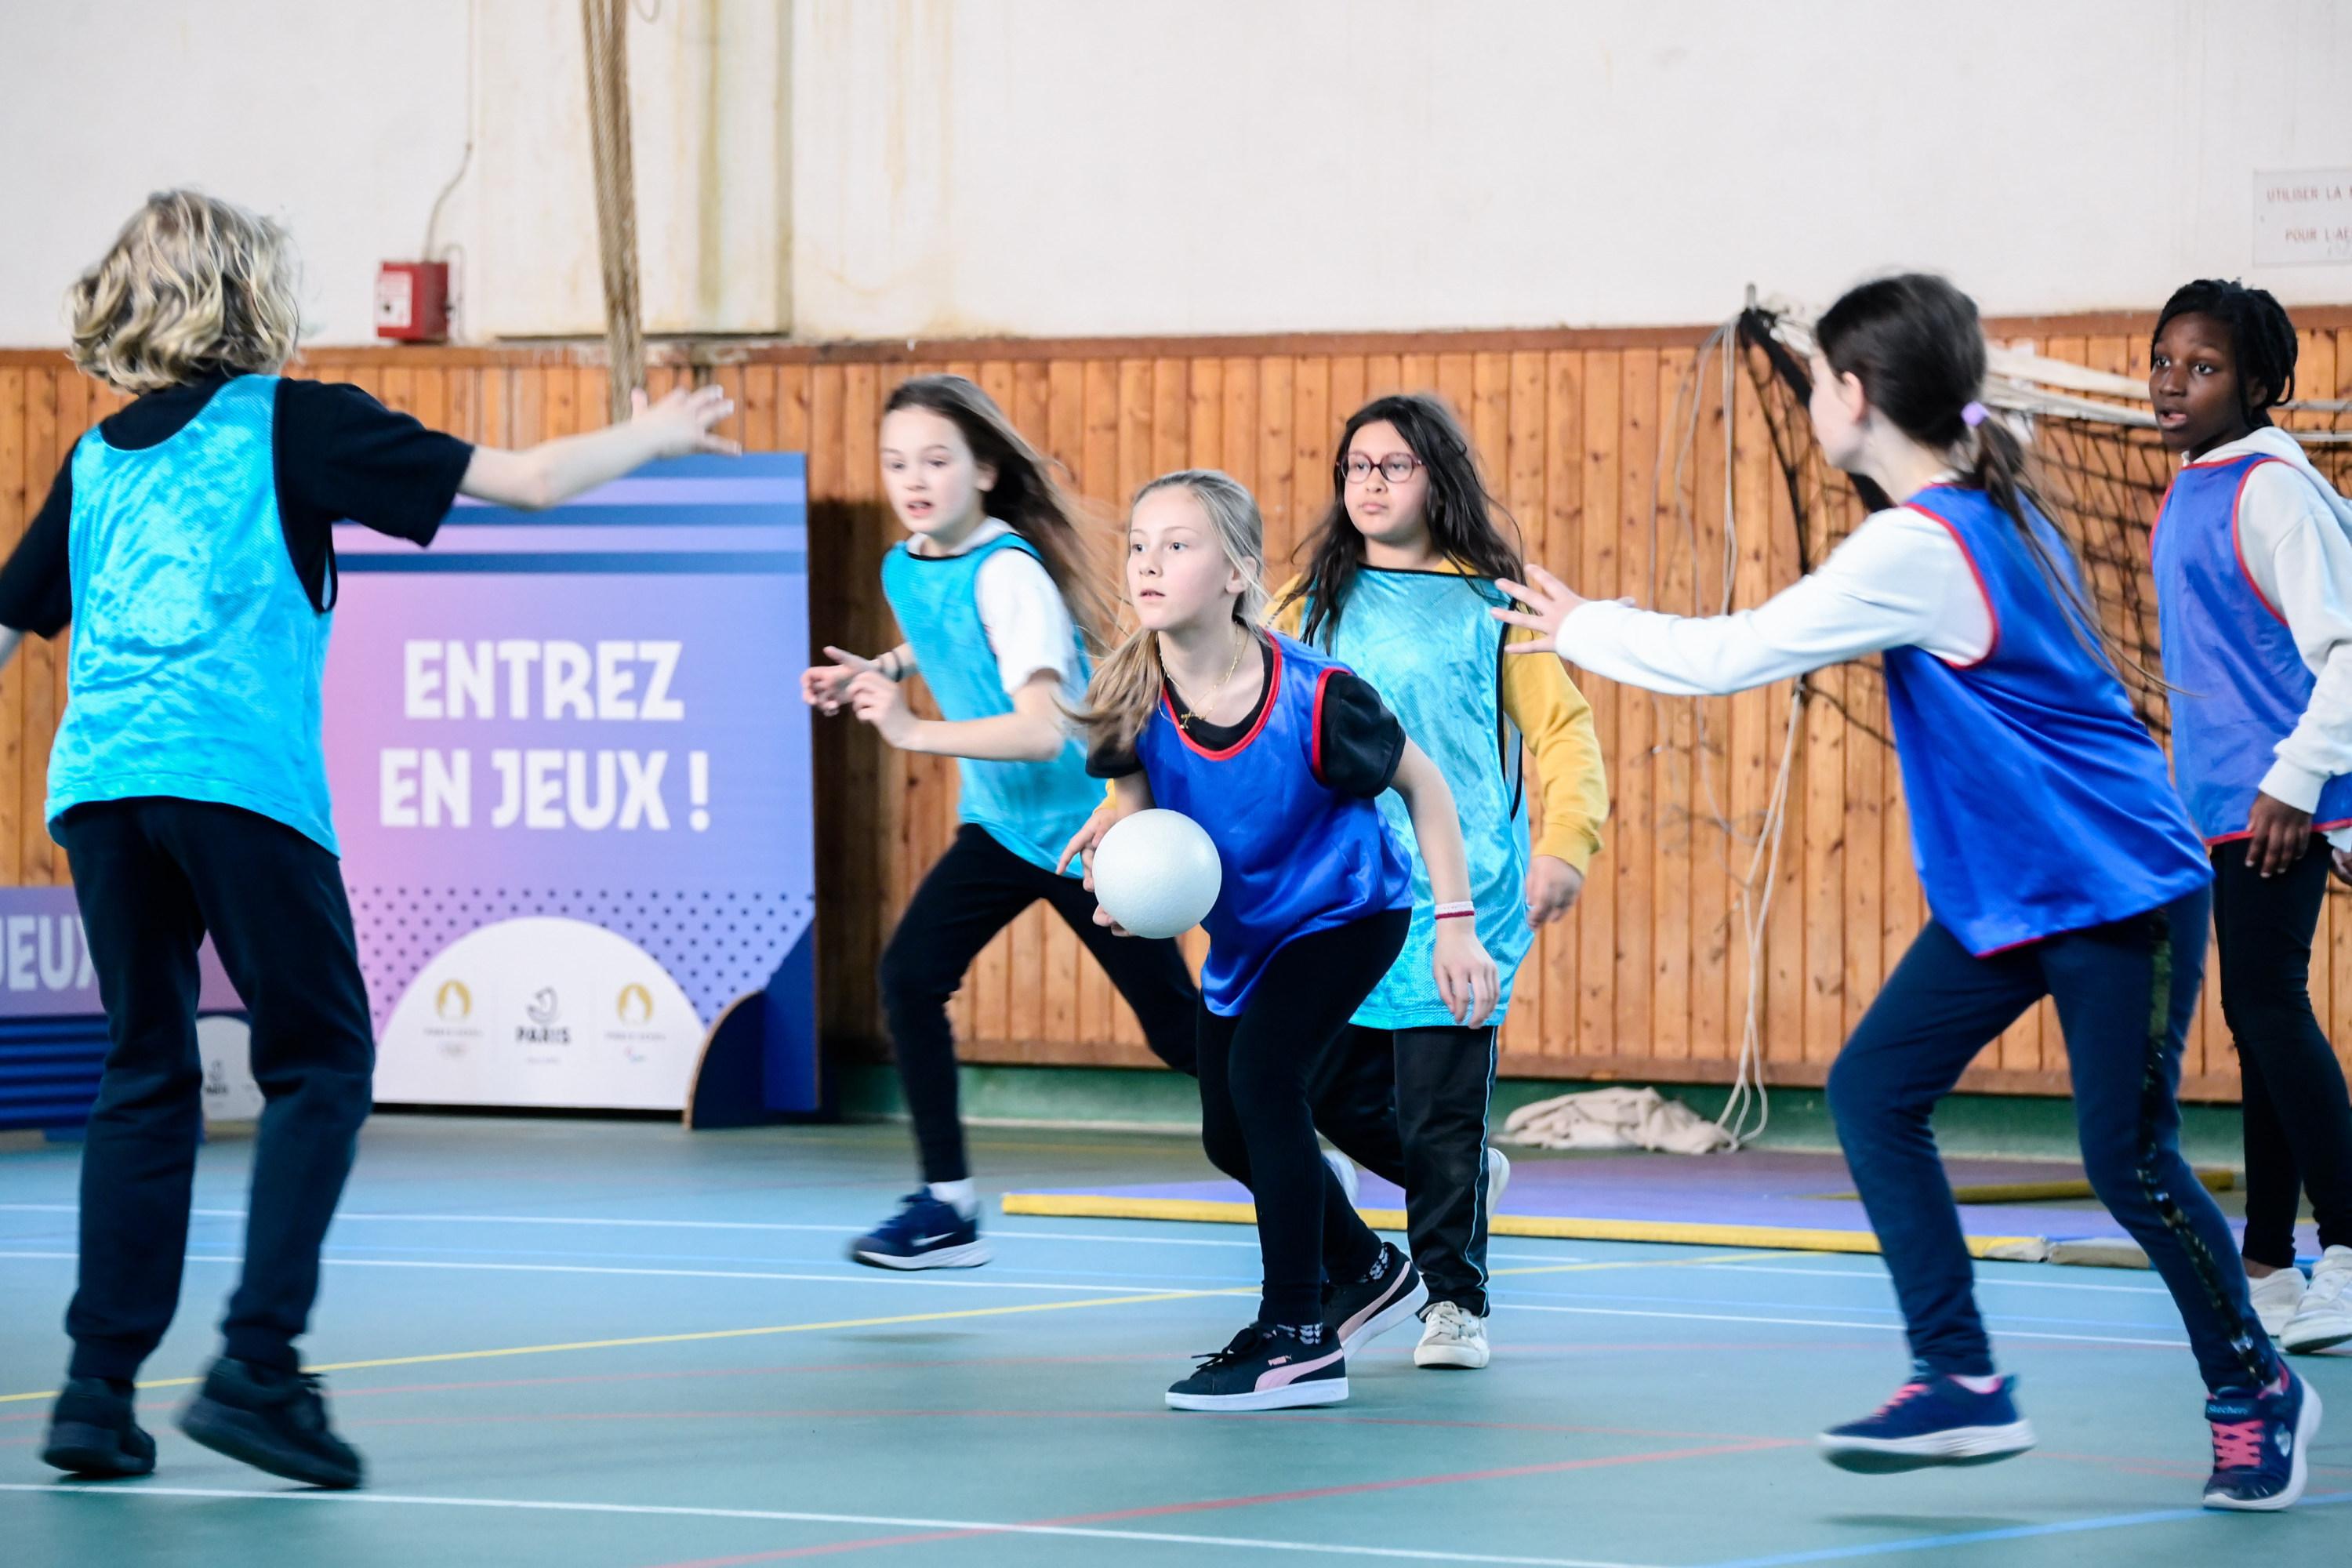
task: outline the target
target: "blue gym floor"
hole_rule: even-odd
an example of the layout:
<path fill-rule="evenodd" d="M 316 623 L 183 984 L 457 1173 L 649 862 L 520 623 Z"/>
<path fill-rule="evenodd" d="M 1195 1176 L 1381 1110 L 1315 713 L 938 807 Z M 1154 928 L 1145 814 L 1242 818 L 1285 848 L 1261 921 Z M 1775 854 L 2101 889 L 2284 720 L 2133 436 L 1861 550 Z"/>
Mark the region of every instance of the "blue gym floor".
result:
<path fill-rule="evenodd" d="M 836 1555 L 905 1564 L 1232 1564 L 1325 1561 L 1729 1568 L 1838 1562 L 2014 1566 L 2352 1560 L 2352 1356 L 2300 1363 L 2331 1406 L 2305 1506 L 2289 1516 L 2210 1516 L 2195 1506 L 2208 1456 L 2198 1385 L 2169 1303 L 2150 1274 L 1984 1263 L 1981 1295 L 2042 1447 L 2006 1465 L 1893 1477 L 1847 1476 L 1814 1457 L 1814 1430 L 1876 1407 L 1906 1365 L 1889 1291 L 1876 1258 L 1622 1244 L 1497 1241 L 1495 1366 L 1478 1373 L 1417 1372 L 1402 1329 L 1355 1361 L 1351 1402 L 1325 1411 L 1224 1417 L 1167 1413 L 1161 1391 L 1250 1315 L 1255 1234 L 1231 1226 L 994 1218 L 997 1262 L 978 1271 L 899 1276 L 849 1266 L 840 1247 L 909 1184 L 904 1131 L 875 1126 L 689 1135 L 664 1124 L 383 1116 L 372 1124 L 331 1245 L 310 1360 L 326 1370 L 339 1423 L 370 1461 L 368 1491 L 301 1492 L 186 1443 L 167 1417 L 205 1361 L 236 1256 L 247 1144 L 226 1139 L 205 1151 L 182 1321 L 152 1363 L 142 1406 L 162 1447 L 155 1478 L 100 1487 L 58 1484 L 34 1454 L 65 1346 L 58 1322 L 72 1283 L 77 1152 L 71 1144 L 0 1151 L 0 1563 L 10 1564 L 563 1564 L 570 1568 L 703 1568 Z M 986 1190 L 1186 1181 L 1202 1172 L 1197 1145 L 1179 1137 L 1003 1131 L 974 1139 Z"/>

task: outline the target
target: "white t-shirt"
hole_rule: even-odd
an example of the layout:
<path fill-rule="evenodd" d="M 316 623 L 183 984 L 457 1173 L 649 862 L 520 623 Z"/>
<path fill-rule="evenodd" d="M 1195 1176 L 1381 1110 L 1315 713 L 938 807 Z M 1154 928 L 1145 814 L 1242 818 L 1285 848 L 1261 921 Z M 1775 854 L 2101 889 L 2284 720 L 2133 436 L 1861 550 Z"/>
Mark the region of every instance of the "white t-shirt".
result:
<path fill-rule="evenodd" d="M 1077 678 L 1074 623 L 1062 595 L 1040 561 L 1023 550 L 999 550 L 978 569 L 974 587 L 979 616 L 998 663 L 1001 682 L 1008 696 L 1019 692 L 1041 669 L 1058 677 L 1066 700 L 1075 705 L 1083 700 L 1084 687 Z M 961 555 L 1014 531 L 1006 521 L 990 517 L 953 551 L 935 552 L 926 538 L 910 542 L 910 551 L 928 557 Z"/>

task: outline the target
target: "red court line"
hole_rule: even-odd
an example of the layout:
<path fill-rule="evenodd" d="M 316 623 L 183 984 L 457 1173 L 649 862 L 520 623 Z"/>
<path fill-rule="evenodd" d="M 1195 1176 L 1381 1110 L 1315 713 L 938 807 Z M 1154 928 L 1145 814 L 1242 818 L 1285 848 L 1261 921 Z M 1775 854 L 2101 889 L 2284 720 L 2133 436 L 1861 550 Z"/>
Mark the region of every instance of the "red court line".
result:
<path fill-rule="evenodd" d="M 335 1388 L 331 1394 L 336 1400 L 389 1395 L 687 1379 L 739 1378 L 998 1366 L 1123 1364 L 1171 1360 L 1164 1352 L 1076 1356 L 971 1357 L 778 1364 L 737 1368 L 656 1370 L 585 1373 L 527 1378 L 483 1379 Z M 1883 1350 L 1883 1342 L 1738 1342 L 1732 1341 L 1545 1343 L 1511 1342 L 1513 1354 L 1686 1353 L 1727 1350 L 1773 1352 L 1778 1351 Z M 1407 1347 L 1374 1353 L 1388 1361 L 1402 1362 L 1411 1353 Z M 45 1413 L 0 1415 L 0 1423 L 45 1419 Z"/>
<path fill-rule="evenodd" d="M 1801 1440 L 1774 1438 L 1628 1455 L 1600 1457 L 1430 1476 L 1402 1478 L 1288 1491 L 1166 1504 L 1022 1522 L 1032 1527 L 1079 1527 L 1403 1489 L 1750 1453 L 1802 1445 Z M 658 1568 L 737 1568 L 748 1564 L 931 1541 L 968 1539 L 999 1532 L 960 1531 L 913 1536 L 877 1538 L 776 1550 L 772 1552 L 665 1563 Z"/>
<path fill-rule="evenodd" d="M 971 1419 L 1165 1422 L 1172 1419 L 1169 1411 L 1145 1408 L 1083 1409 L 958 1407 L 947 1409 L 893 1407 L 793 1407 L 783 1408 L 558 1412 L 362 1417 L 344 1422 L 352 1427 L 457 1426 L 570 1423 L 842 1419 Z M 1267 1425 L 1284 1422 L 1415 1428 L 1614 1436 L 1771 1446 L 1801 1441 L 1778 1436 L 1653 1429 L 1580 1424 L 1522 1423 L 1336 1415 L 1306 1412 L 1218 1413 L 1195 1413 L 1184 1418 L 1188 1426 L 1217 1421 Z"/>
<path fill-rule="evenodd" d="M 1045 1521 L 1055 1525 L 1085 1525 L 1402 1489 L 1718 1457 L 1805 1446 L 1805 1439 L 1765 1438 L 1627 1455 L 1597 1457 L 1430 1476 L 1406 1478 L 1114 1511 Z"/>

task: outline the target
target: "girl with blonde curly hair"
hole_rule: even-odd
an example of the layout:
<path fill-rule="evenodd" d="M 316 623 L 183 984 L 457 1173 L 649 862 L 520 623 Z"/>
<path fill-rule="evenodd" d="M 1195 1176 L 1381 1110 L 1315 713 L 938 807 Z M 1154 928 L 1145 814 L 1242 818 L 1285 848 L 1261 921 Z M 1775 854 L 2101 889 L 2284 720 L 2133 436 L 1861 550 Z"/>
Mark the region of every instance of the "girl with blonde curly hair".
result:
<path fill-rule="evenodd" d="M 50 758 L 46 820 L 68 853 L 110 1037 L 82 1164 L 79 1285 L 66 1321 L 74 1349 L 42 1457 L 79 1477 L 142 1476 L 154 1468 L 155 1446 L 133 1417 L 132 1382 L 171 1323 L 184 1266 L 202 1087 L 194 1029 L 198 946 L 208 932 L 250 1014 L 253 1070 L 267 1100 L 255 1149 L 243 1276 L 224 1321 L 225 1348 L 180 1421 L 196 1441 L 272 1473 L 321 1487 L 359 1485 L 361 1458 L 336 1436 L 295 1351 L 317 1290 L 320 1249 L 371 1103 L 373 1028 L 337 855 L 320 734 L 321 680 L 335 595 L 331 525 L 345 519 L 425 545 L 459 493 L 510 507 L 546 507 L 661 457 L 733 448 L 709 432 L 731 408 L 716 388 L 675 393 L 624 426 L 511 452 L 475 447 L 385 408 L 359 388 L 282 377 L 300 329 L 294 249 L 280 225 L 218 199 L 178 189 L 151 196 L 71 292 L 74 363 L 135 399 L 78 439 L 37 515 L 0 574 L 0 664 L 27 632 L 53 638 L 71 625 L 68 698 Z"/>

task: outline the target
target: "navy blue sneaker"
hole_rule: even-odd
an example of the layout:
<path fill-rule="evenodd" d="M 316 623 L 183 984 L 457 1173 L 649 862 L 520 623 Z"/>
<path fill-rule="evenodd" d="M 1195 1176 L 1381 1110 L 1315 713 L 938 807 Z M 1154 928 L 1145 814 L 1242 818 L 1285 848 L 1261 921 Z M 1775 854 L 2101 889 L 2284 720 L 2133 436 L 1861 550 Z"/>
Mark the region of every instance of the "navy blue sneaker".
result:
<path fill-rule="evenodd" d="M 987 1263 L 992 1255 L 980 1237 L 976 1218 L 966 1218 L 954 1206 L 922 1191 L 906 1196 L 898 1212 L 849 1246 L 851 1259 L 869 1266 L 906 1270 L 942 1268 L 972 1268 Z"/>
<path fill-rule="evenodd" d="M 84 1479 L 113 1479 L 143 1476 L 154 1471 L 156 1450 L 152 1439 L 135 1421 L 131 1395 L 117 1392 L 100 1378 L 71 1378 L 58 1398 L 41 1455 L 45 1464 Z"/>
<path fill-rule="evenodd" d="M 2303 1495 L 2307 1479 L 2308 1449 L 2320 1426 L 2321 1402 L 2316 1393 L 2291 1370 L 2283 1369 L 2279 1383 L 2262 1392 L 2228 1391 L 2213 1395 L 2205 1405 L 2214 1449 L 2214 1469 L 2202 1496 L 2208 1509 L 2246 1511 L 2278 1511 L 2292 1506 Z"/>
<path fill-rule="evenodd" d="M 2020 1415 L 2011 1397 L 2015 1378 L 2003 1376 L 1992 1392 L 1979 1394 L 1949 1376 L 1931 1373 L 1923 1367 L 1874 1415 L 1822 1432 L 1819 1440 L 1825 1458 L 1839 1468 L 1863 1473 L 1890 1473 L 1936 1466 L 1986 1464 L 2028 1451 L 2036 1441 L 2032 1426 Z"/>
<path fill-rule="evenodd" d="M 1343 1351 L 1328 1333 L 1254 1322 L 1238 1333 L 1223 1350 L 1203 1358 L 1195 1373 L 1169 1388 L 1165 1401 L 1171 1410 L 1251 1412 L 1323 1405 L 1344 1402 L 1349 1394 Z M 1306 1331 L 1316 1333 L 1315 1343 L 1307 1342 Z"/>
<path fill-rule="evenodd" d="M 362 1485 L 364 1466 L 359 1454 L 332 1431 L 318 1376 L 224 1357 L 215 1363 L 199 1391 L 179 1415 L 178 1425 L 188 1436 L 205 1447 L 277 1476 L 328 1489 L 349 1489 Z"/>

